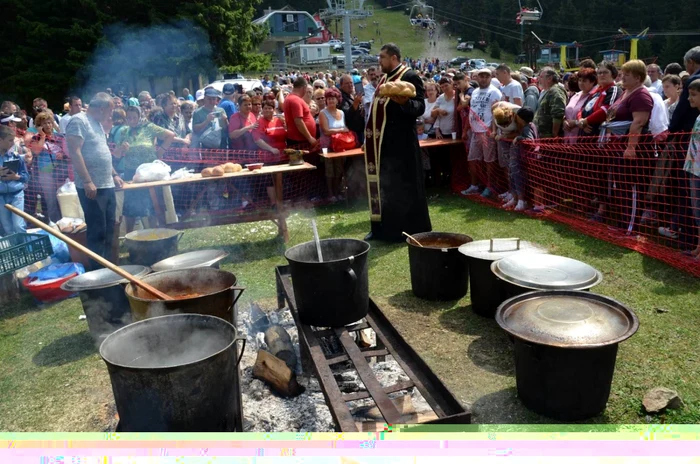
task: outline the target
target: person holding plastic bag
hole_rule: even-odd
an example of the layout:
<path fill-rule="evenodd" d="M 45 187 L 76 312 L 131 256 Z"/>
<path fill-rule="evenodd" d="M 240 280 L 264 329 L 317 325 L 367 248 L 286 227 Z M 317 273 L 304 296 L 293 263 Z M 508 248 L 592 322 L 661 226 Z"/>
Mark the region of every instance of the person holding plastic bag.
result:
<path fill-rule="evenodd" d="M 117 145 L 114 157 L 124 157 L 124 181 L 132 181 L 140 165 L 147 163 L 151 163 L 161 158 L 173 142 L 175 135 L 172 131 L 162 128 L 148 121 L 143 117 L 140 107 L 131 106 L 126 109 L 126 119 L 127 125 L 116 134 L 115 141 Z M 126 225 L 127 233 L 133 231 L 136 218 L 148 219 L 148 228 L 156 224 L 154 207 L 148 189 L 125 190 L 123 214 L 126 219 Z M 161 142 L 160 146 L 155 145 L 157 140 Z"/>

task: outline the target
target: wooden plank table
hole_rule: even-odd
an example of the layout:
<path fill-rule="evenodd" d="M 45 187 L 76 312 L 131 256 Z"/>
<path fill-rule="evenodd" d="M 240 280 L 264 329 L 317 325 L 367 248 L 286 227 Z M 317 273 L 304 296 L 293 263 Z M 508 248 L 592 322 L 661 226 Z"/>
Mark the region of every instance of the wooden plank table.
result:
<path fill-rule="evenodd" d="M 455 140 L 451 139 L 428 139 L 420 141 L 419 144 L 421 148 L 428 148 L 443 147 L 462 144 L 463 140 Z M 362 148 L 357 148 L 355 149 L 349 150 L 342 152 L 337 152 L 321 153 L 320 156 L 327 159 L 335 159 L 361 156 L 365 154 Z"/>
<path fill-rule="evenodd" d="M 219 217 L 213 219 L 209 218 L 199 221 L 180 222 L 168 225 L 169 228 L 182 229 L 194 228 L 206 225 L 213 225 L 271 220 L 278 226 L 279 233 L 284 239 L 286 243 L 289 239 L 286 221 L 287 214 L 284 207 L 283 190 L 283 175 L 288 173 L 308 171 L 316 169 L 316 167 L 306 162 L 302 165 L 293 166 L 287 165 L 264 166 L 260 169 L 252 171 L 245 170 L 234 173 L 227 173 L 222 176 L 212 177 L 203 177 L 198 173 L 189 178 L 138 183 L 125 183 L 123 191 L 131 190 L 148 189 L 156 212 L 156 216 L 160 227 L 165 227 L 165 213 L 156 190 L 163 187 L 169 187 L 195 183 L 203 183 L 242 178 L 271 175 L 275 194 L 274 211 L 259 211 L 233 216 L 227 219 Z M 193 205 L 201 198 L 206 189 L 202 188 Z"/>

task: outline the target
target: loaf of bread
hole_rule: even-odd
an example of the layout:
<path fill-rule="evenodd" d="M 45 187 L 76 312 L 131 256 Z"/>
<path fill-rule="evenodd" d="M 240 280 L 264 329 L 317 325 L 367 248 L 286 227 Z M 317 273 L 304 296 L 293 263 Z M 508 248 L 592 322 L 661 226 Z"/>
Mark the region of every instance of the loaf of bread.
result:
<path fill-rule="evenodd" d="M 212 176 L 223 176 L 225 173 L 225 171 L 223 167 L 221 166 L 217 166 L 212 169 Z"/>
<path fill-rule="evenodd" d="M 226 174 L 227 173 L 232 173 L 236 172 L 236 166 L 234 163 L 230 163 L 230 162 L 223 165 L 222 166 Z"/>
<path fill-rule="evenodd" d="M 201 171 L 201 176 L 204 177 L 211 177 L 213 174 L 213 169 L 211 168 L 206 168 Z"/>
<path fill-rule="evenodd" d="M 239 172 L 243 170 L 243 169 L 242 165 L 236 163 L 235 165 L 234 163 L 234 171 L 232 172 Z"/>

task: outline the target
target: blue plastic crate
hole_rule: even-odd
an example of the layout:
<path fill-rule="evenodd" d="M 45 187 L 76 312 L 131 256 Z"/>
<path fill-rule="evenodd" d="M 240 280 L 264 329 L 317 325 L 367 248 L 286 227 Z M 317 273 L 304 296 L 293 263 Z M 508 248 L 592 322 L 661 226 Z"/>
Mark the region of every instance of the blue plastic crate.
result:
<path fill-rule="evenodd" d="M 0 238 L 0 275 L 15 271 L 43 260 L 47 258 L 53 254 L 53 249 L 50 241 L 49 236 L 35 234 L 19 233 Z"/>

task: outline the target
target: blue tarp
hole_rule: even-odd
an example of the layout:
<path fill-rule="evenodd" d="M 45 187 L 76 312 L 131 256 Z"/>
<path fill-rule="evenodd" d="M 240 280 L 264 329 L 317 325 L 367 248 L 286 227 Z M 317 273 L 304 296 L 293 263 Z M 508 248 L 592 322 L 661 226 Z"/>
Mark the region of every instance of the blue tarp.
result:
<path fill-rule="evenodd" d="M 76 273 L 80 275 L 85 273 L 85 270 L 82 264 L 78 263 L 61 263 L 57 264 L 52 264 L 28 275 L 30 280 L 36 279 L 40 281 L 44 281 L 62 278 Z"/>

